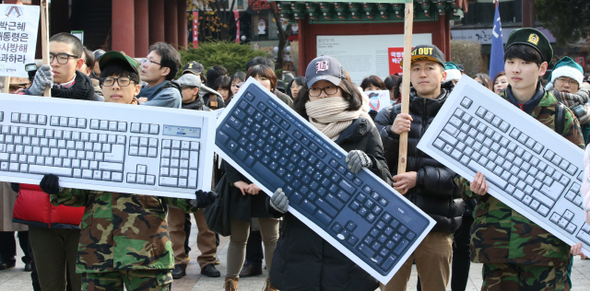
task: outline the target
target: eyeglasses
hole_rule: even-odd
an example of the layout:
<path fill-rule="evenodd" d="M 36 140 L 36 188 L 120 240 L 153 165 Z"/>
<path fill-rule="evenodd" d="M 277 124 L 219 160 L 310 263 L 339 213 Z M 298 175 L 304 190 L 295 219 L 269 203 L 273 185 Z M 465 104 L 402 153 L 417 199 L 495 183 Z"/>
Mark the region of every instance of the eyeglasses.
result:
<path fill-rule="evenodd" d="M 338 89 L 338 87 L 336 86 L 326 86 L 328 87 L 320 88 L 313 87 L 309 89 L 309 96 L 312 97 L 318 97 L 320 96 L 322 91 L 323 91 L 328 95 L 333 95 L 337 93 Z"/>
<path fill-rule="evenodd" d="M 570 85 L 576 85 L 578 84 L 577 81 L 574 80 L 570 78 L 557 78 L 556 80 L 561 82 L 566 83 Z"/>
<path fill-rule="evenodd" d="M 154 60 L 147 59 L 143 59 L 141 63 L 143 64 L 141 65 L 146 64 L 147 64 L 148 67 L 151 63 L 152 63 L 162 66 L 161 63 L 153 61 Z"/>
<path fill-rule="evenodd" d="M 50 63 L 52 63 L 54 59 L 57 59 L 58 64 L 64 65 L 68 63 L 70 57 L 71 58 L 79 58 L 78 56 L 72 55 L 65 53 L 60 53 L 56 54 L 50 53 Z"/>
<path fill-rule="evenodd" d="M 110 77 L 106 77 L 108 78 L 103 78 L 102 81 L 103 86 L 107 87 L 111 87 L 116 81 L 120 87 L 125 87 L 129 86 L 131 81 L 133 81 L 128 77 L 122 77 L 118 78 Z"/>

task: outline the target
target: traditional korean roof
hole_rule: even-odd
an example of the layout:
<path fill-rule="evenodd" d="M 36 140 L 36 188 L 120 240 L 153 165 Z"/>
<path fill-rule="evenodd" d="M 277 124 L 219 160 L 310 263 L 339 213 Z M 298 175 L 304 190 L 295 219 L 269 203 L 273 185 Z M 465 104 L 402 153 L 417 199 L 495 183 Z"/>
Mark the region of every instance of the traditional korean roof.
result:
<path fill-rule="evenodd" d="M 327 23 L 336 22 L 340 23 L 344 22 L 351 23 L 374 22 L 404 22 L 404 15 L 405 3 L 413 1 L 411 0 L 375 0 L 368 2 L 358 0 L 354 1 L 315 1 L 293 0 L 289 1 L 277 0 L 273 0 L 277 5 L 281 18 L 292 20 L 307 19 L 312 23 Z M 458 20 L 463 17 L 463 9 L 467 10 L 467 0 L 413 0 L 414 8 L 414 21 L 437 21 L 439 17 L 445 15 L 447 11 L 451 12 L 451 19 Z"/>

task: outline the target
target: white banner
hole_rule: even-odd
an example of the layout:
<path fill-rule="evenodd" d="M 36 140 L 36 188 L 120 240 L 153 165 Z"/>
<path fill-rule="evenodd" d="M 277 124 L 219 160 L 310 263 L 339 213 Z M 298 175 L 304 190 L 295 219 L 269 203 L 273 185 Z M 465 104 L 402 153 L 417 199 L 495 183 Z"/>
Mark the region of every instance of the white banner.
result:
<path fill-rule="evenodd" d="M 37 40 L 40 12 L 39 6 L 23 5 L 8 5 L 4 4 L 0 6 L 0 76 L 29 77 L 25 69 L 25 64 L 34 62 Z"/>

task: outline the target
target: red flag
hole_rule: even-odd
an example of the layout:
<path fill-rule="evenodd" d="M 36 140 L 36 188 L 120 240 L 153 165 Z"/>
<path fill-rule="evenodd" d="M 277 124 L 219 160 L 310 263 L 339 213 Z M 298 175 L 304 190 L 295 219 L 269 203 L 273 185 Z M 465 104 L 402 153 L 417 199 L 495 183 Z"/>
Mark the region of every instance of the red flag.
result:
<path fill-rule="evenodd" d="M 236 43 L 240 43 L 240 26 L 239 15 L 239 11 L 237 10 L 233 10 L 236 24 Z"/>
<path fill-rule="evenodd" d="M 198 30 L 199 12 L 197 11 L 193 11 L 193 32 L 192 36 L 193 40 L 193 46 L 196 50 L 198 47 Z"/>

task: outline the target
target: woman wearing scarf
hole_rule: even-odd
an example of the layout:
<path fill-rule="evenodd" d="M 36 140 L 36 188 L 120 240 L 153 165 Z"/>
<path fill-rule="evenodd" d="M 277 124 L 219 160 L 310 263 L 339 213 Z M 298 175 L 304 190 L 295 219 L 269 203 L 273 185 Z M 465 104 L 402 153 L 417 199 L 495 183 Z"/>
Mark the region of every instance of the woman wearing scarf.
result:
<path fill-rule="evenodd" d="M 295 110 L 315 127 L 349 153 L 346 160 L 351 171 L 357 174 L 364 166 L 391 185 L 391 180 L 384 156 L 382 143 L 378 132 L 363 104 L 363 97 L 354 84 L 345 78 L 344 71 L 340 63 L 334 57 L 322 56 L 313 60 L 307 67 L 304 86 L 295 101 Z M 282 291 L 297 290 L 338 290 L 373 291 L 379 286 L 377 281 L 294 216 L 287 212 L 288 202 L 282 190 L 278 188 L 272 198 L 267 198 L 267 207 L 270 212 L 278 216 L 284 216 L 284 226 L 273 259 L 273 267 L 270 271 L 271 284 Z"/>

